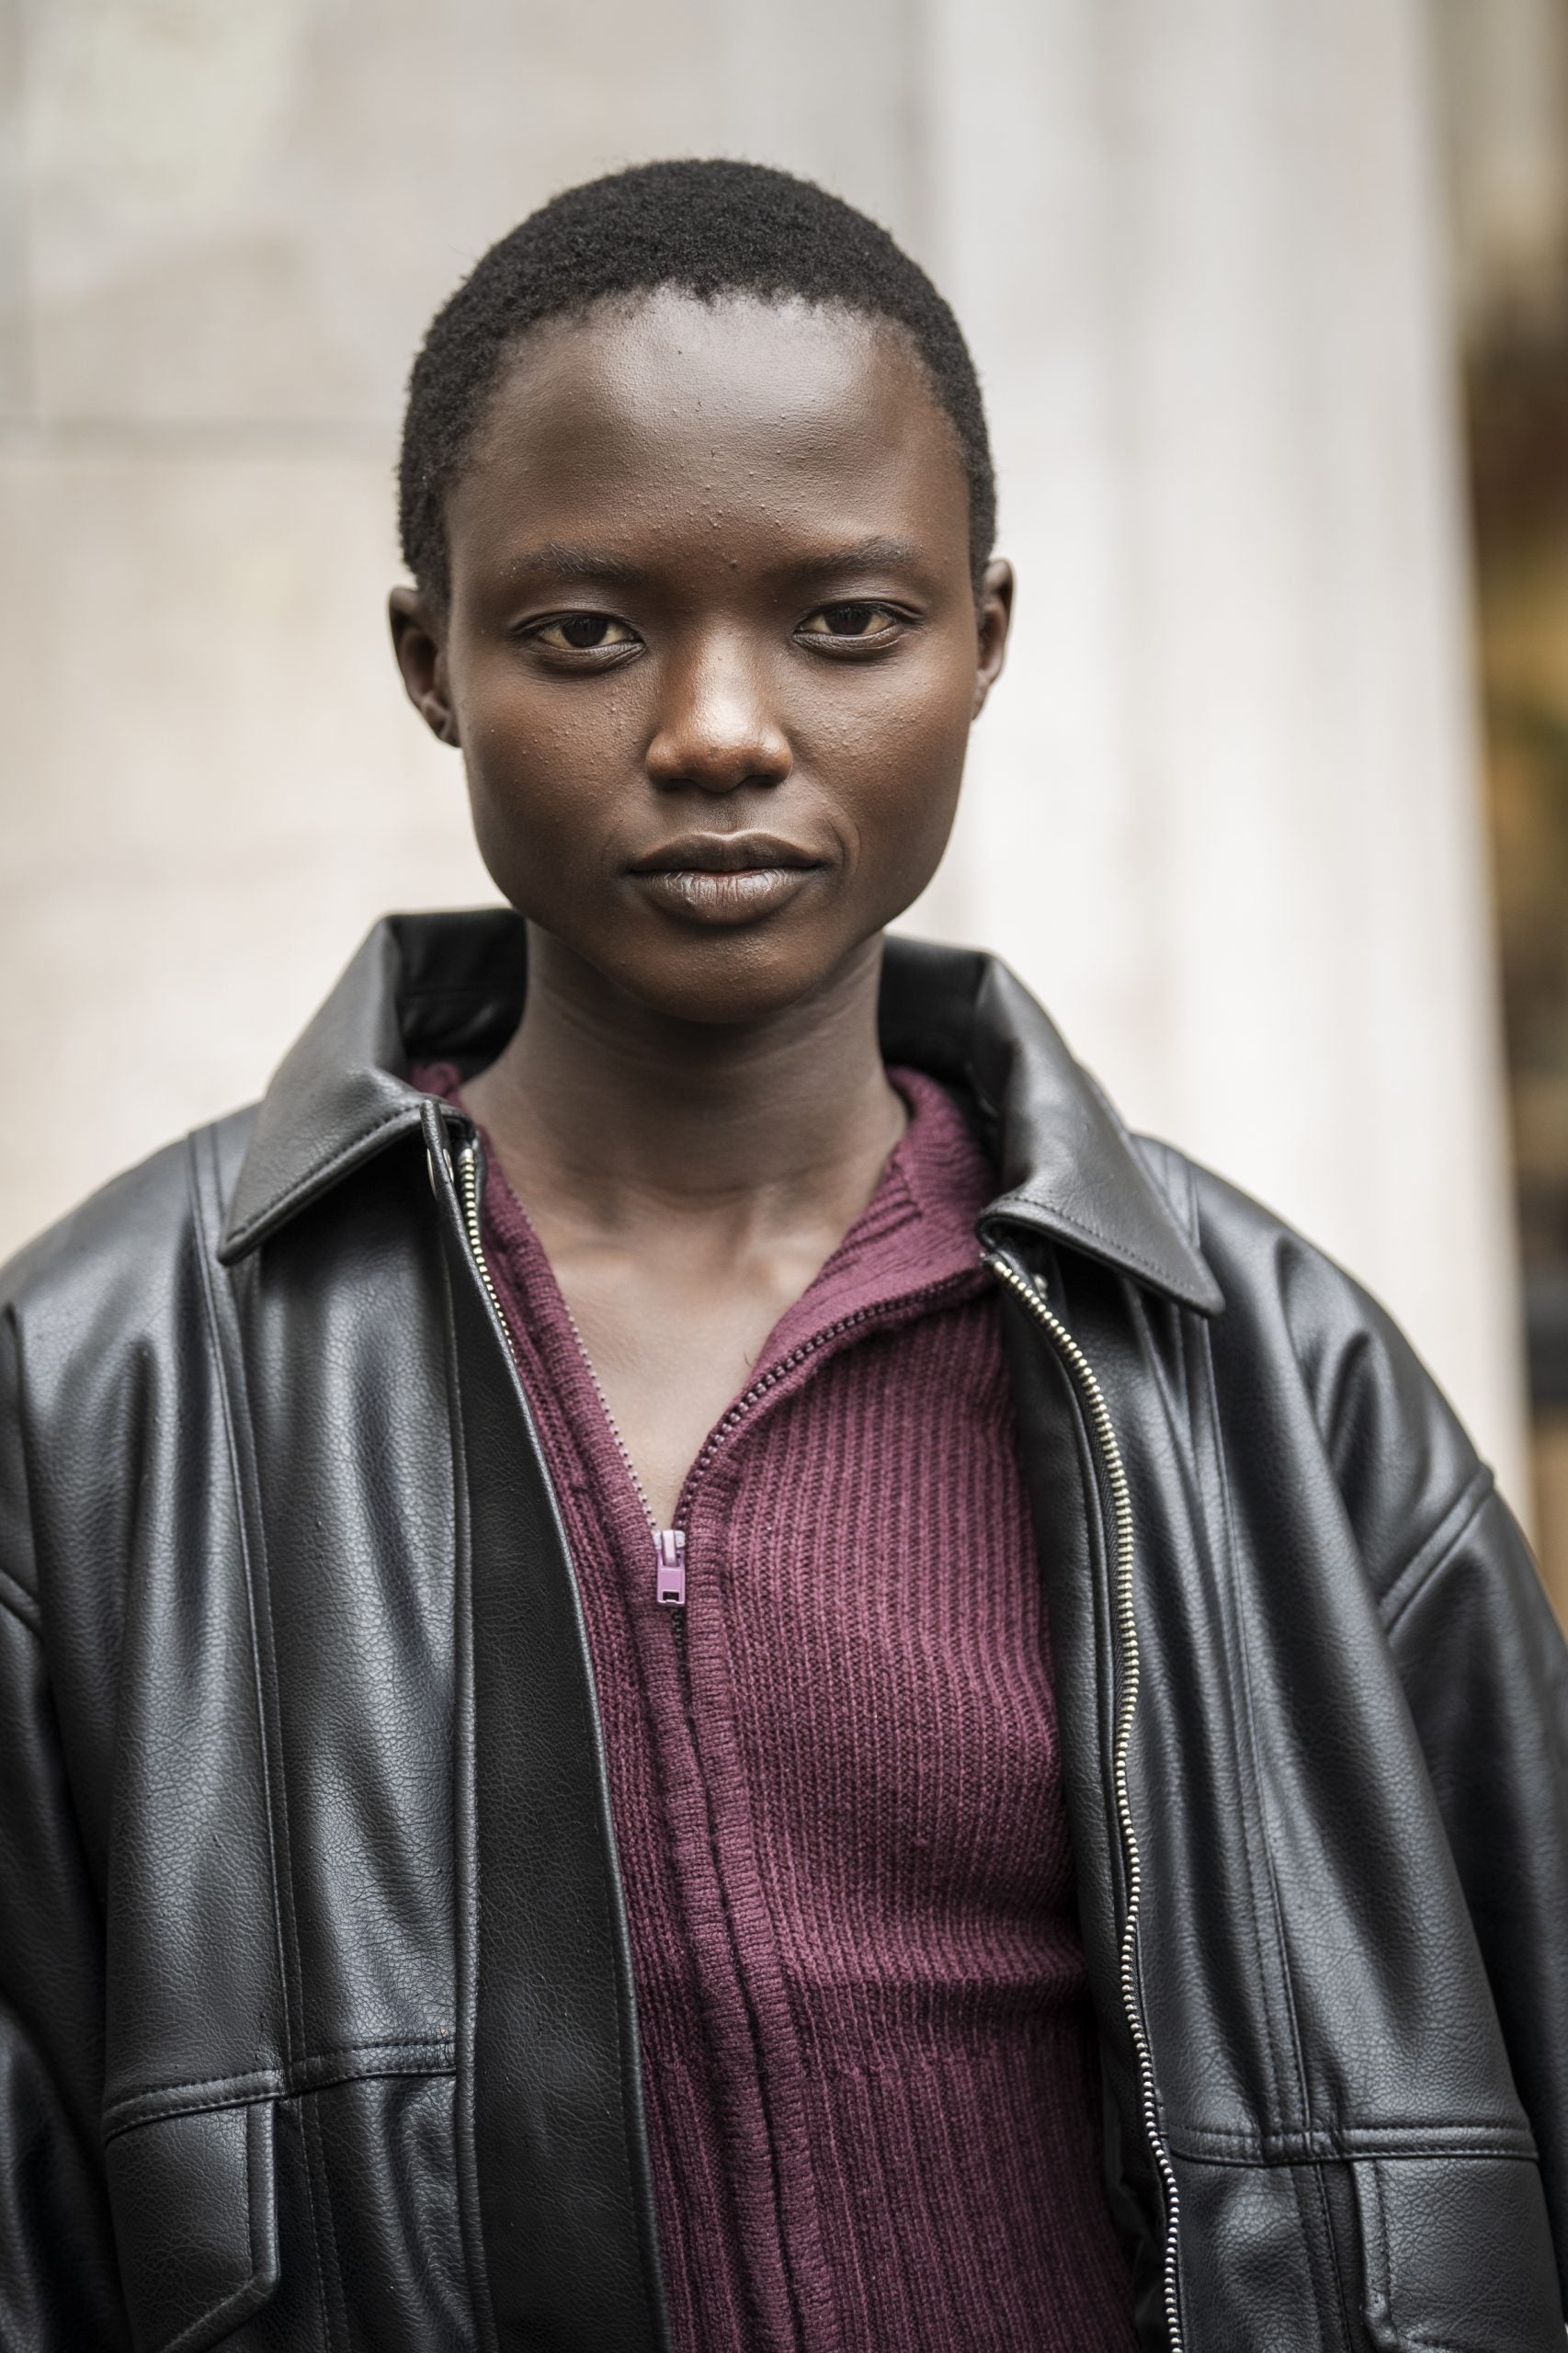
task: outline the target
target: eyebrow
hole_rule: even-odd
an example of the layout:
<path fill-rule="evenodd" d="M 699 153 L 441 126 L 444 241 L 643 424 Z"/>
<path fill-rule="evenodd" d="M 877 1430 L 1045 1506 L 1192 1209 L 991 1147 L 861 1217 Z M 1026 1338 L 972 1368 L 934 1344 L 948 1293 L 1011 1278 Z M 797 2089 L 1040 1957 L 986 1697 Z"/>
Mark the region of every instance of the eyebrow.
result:
<path fill-rule="evenodd" d="M 550 540 L 522 552 L 509 561 L 506 570 L 515 574 L 559 574 L 634 584 L 644 576 L 644 570 L 629 556 L 603 549 Z"/>
<path fill-rule="evenodd" d="M 885 536 L 872 536 L 848 546 L 805 558 L 795 569 L 804 572 L 834 572 L 915 563 L 919 561 L 920 551 L 911 542 Z"/>
<path fill-rule="evenodd" d="M 524 551 L 511 560 L 506 569 L 516 576 L 548 574 L 636 585 L 646 577 L 645 568 L 625 554 L 588 545 L 549 540 Z M 780 568 L 791 577 L 822 577 L 883 566 L 907 565 L 919 562 L 919 551 L 912 542 L 878 534 L 840 548 L 808 554 Z"/>

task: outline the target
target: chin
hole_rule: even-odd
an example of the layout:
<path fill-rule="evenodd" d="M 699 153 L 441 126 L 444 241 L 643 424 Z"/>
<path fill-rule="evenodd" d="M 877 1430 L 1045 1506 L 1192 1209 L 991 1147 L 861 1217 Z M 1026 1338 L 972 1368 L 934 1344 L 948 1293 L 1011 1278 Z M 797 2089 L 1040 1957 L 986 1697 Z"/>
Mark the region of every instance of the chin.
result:
<path fill-rule="evenodd" d="M 770 1020 L 810 1000 L 866 945 L 863 940 L 823 942 L 768 936 L 772 926 L 760 926 L 755 930 L 683 938 L 653 956 L 618 959 L 602 970 L 640 1004 L 662 1017 L 701 1026 L 733 1029 Z"/>

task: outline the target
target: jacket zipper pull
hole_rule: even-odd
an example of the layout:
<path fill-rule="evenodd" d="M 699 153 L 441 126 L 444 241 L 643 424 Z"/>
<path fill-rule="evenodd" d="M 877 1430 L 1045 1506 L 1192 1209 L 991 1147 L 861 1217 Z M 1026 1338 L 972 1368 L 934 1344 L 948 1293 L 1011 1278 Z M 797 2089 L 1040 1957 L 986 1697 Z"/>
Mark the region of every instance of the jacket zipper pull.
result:
<path fill-rule="evenodd" d="M 686 1600 L 686 1572 L 685 1567 L 686 1534 L 678 1529 L 655 1532 L 656 1599 L 661 1606 L 684 1607 Z"/>

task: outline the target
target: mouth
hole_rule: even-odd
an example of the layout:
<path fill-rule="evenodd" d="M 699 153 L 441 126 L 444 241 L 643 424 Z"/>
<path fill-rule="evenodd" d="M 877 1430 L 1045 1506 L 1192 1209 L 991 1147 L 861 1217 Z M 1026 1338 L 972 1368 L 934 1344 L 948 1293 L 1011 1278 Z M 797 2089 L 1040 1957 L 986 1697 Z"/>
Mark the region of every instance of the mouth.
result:
<path fill-rule="evenodd" d="M 753 832 L 723 835 L 693 834 L 667 843 L 632 862 L 629 870 L 646 895 L 666 912 L 708 924 L 738 924 L 774 913 L 794 899 L 826 865 L 826 861 L 800 845 L 771 835 Z"/>

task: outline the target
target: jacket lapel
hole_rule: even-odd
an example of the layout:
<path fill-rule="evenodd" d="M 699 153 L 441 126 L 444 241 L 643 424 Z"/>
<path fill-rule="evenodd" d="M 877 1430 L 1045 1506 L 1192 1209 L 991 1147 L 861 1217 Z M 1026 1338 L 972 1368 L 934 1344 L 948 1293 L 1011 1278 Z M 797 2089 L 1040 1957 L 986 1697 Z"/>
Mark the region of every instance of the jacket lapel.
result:
<path fill-rule="evenodd" d="M 881 1014 L 884 1051 L 890 1061 L 907 1061 L 967 1093 L 974 1102 L 1004 1188 L 981 1222 L 988 1237 L 1010 1223 L 1051 1237 L 1201 1313 L 1213 1313 L 1224 1303 L 1212 1275 L 1165 1203 L 1118 1116 L 1094 1079 L 1074 1058 L 1042 1008 L 1006 966 L 990 956 L 894 938 L 886 943 Z"/>

